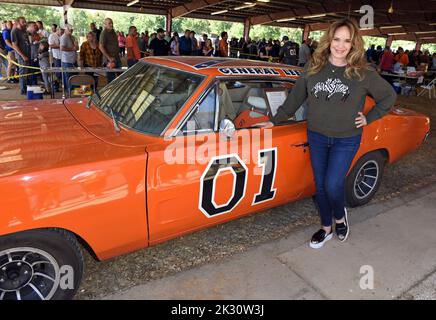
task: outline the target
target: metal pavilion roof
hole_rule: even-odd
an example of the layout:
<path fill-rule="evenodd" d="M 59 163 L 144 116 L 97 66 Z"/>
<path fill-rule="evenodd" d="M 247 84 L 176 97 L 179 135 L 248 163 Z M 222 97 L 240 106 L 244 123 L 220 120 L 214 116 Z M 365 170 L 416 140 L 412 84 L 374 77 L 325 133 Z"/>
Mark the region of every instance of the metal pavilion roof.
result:
<path fill-rule="evenodd" d="M 436 43 L 436 0 L 342 0 L 249 0 L 141 0 L 130 6 L 126 6 L 132 0 L 0 0 L 2 2 L 55 6 L 61 6 L 68 3 L 75 8 L 80 8 L 167 15 L 173 18 L 182 17 L 187 17 L 237 22 L 249 22 L 251 26 L 260 24 L 287 27 L 304 27 L 309 31 L 324 30 L 332 20 L 345 17 L 353 17 L 359 21 L 362 15 L 359 11 L 362 5 L 371 5 L 374 9 L 374 28 L 361 31 L 366 35 L 392 37 L 393 40 L 418 40 L 422 43 Z"/>

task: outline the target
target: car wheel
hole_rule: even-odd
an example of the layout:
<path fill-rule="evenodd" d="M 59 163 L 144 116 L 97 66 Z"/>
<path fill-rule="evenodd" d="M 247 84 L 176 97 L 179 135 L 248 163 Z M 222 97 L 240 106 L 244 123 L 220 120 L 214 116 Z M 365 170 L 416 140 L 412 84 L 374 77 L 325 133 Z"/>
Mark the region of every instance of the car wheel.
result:
<path fill-rule="evenodd" d="M 345 187 L 347 205 L 351 207 L 361 206 L 369 202 L 374 196 L 380 185 L 384 167 L 386 160 L 385 156 L 380 151 L 377 151 L 366 154 L 358 160 L 347 177 Z"/>
<path fill-rule="evenodd" d="M 72 299 L 80 283 L 83 271 L 83 258 L 81 249 L 74 235 L 64 230 L 58 229 L 38 229 L 8 235 L 0 236 L 0 300 L 57 300 Z"/>

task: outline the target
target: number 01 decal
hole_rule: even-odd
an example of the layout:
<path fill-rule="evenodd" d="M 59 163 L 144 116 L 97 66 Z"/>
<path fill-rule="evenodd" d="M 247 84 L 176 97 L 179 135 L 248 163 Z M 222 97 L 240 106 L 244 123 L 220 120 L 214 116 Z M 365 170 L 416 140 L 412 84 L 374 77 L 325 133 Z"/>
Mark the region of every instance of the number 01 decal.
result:
<path fill-rule="evenodd" d="M 236 207 L 245 196 L 248 176 L 248 168 L 236 153 L 212 158 L 200 179 L 200 186 L 199 209 L 209 218 L 230 212 Z M 263 169 L 261 183 L 259 191 L 253 198 L 252 205 L 262 203 L 273 199 L 277 191 L 273 187 L 277 166 L 277 148 L 272 149 L 259 150 L 259 164 Z M 233 176 L 232 196 L 226 204 L 221 205 L 217 205 L 214 200 L 216 191 L 216 180 L 221 171 L 230 171 Z"/>

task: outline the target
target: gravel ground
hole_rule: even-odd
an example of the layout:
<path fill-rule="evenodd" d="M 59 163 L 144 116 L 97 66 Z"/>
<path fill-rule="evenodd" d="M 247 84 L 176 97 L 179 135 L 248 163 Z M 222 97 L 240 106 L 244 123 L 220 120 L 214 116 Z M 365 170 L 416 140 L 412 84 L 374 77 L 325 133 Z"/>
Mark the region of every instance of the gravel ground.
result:
<path fill-rule="evenodd" d="M 316 213 L 311 199 L 305 199 L 300 201 L 265 211 L 265 212 L 235 220 L 215 227 L 172 240 L 157 246 L 148 248 L 107 261 L 97 262 L 89 255 L 85 253 L 85 273 L 76 299 L 93 299 L 138 285 L 207 263 L 229 258 L 233 255 L 247 250 L 251 247 L 283 237 L 299 228 L 320 222 Z M 424 145 L 398 162 L 386 167 L 381 186 L 372 203 L 385 201 L 406 192 L 412 192 L 425 186 L 436 182 L 436 130 L 434 125 L 431 135 Z M 399 103 L 406 105 L 412 109 L 430 116 L 432 123 L 436 123 L 436 109 L 433 101 L 426 98 L 414 97 L 399 97 Z"/>

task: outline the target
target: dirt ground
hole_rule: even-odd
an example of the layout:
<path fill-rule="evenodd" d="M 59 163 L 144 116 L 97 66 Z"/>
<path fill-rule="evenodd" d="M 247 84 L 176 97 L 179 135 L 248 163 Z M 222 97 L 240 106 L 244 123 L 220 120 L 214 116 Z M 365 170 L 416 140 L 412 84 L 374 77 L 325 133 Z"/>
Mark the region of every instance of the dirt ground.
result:
<path fill-rule="evenodd" d="M 85 251 L 85 273 L 76 299 L 90 299 L 99 297 L 140 284 L 214 261 L 220 261 L 233 255 L 247 250 L 251 247 L 286 236 L 300 228 L 313 224 L 318 224 L 319 220 L 311 199 L 306 199 L 249 216 L 179 238 L 167 242 L 157 246 L 148 248 L 107 261 L 97 262 Z M 436 182 L 436 128 L 433 124 L 429 139 L 416 151 L 408 155 L 398 162 L 386 167 L 381 186 L 372 203 L 380 202 L 423 187 Z M 398 103 L 409 108 L 430 116 L 432 123 L 436 123 L 436 100 L 430 100 L 424 97 L 407 97 L 399 96 Z M 0 83 L 10 89 L 0 91 L 0 101 L 26 99 L 18 94 L 17 86 Z"/>

